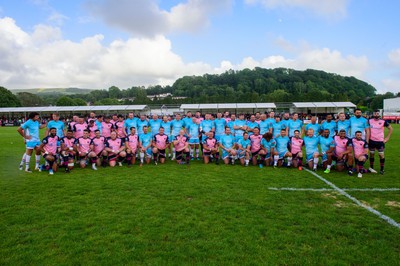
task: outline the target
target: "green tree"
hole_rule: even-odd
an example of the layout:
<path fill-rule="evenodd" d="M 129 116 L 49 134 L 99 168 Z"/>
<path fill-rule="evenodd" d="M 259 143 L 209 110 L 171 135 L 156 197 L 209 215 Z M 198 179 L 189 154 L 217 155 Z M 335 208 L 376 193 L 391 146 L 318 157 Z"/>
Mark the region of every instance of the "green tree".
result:
<path fill-rule="evenodd" d="M 119 99 L 122 98 L 122 93 L 121 91 L 118 87 L 114 86 L 113 86 L 108 89 L 109 98 L 115 99 Z"/>
<path fill-rule="evenodd" d="M 56 103 L 57 106 L 77 106 L 77 104 L 75 100 L 68 96 L 62 96 L 59 98 L 58 99 Z"/>
<path fill-rule="evenodd" d="M 17 96 L 7 89 L 3 87 L 0 87 L 0 107 L 17 107 L 21 106 L 20 100 L 17 97 Z"/>
<path fill-rule="evenodd" d="M 79 106 L 86 106 L 87 104 L 88 103 L 84 100 L 80 98 L 75 98 L 74 100 L 76 105 Z"/>
<path fill-rule="evenodd" d="M 44 102 L 42 98 L 35 94 L 34 94 L 27 92 L 19 92 L 21 93 L 17 93 L 17 97 L 18 97 L 20 101 L 22 106 L 30 107 L 37 106 L 43 106 L 44 104 Z"/>

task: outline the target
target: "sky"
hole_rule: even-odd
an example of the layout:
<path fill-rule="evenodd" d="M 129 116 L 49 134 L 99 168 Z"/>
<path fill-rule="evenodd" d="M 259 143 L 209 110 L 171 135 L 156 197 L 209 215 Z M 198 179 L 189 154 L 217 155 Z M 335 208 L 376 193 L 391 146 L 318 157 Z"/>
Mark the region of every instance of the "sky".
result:
<path fill-rule="evenodd" d="M 58 88 L 74 87 L 96 89 L 106 89 L 114 85 L 124 90 L 133 86 L 172 85 L 175 80 L 186 75 L 220 74 L 229 69 L 240 70 L 246 68 L 262 67 L 267 68 L 285 67 L 300 70 L 311 68 L 347 76 L 353 76 L 369 83 L 377 89 L 377 93 L 400 92 L 400 41 L 399 26 L 400 0 L 190 0 L 4 0 L 0 0 L 0 85 L 9 89 Z"/>

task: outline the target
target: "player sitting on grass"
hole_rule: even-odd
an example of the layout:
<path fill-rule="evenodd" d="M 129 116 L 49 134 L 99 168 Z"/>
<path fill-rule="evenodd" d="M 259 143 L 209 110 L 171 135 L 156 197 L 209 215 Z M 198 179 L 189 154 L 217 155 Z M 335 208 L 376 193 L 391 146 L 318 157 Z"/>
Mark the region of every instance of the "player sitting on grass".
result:
<path fill-rule="evenodd" d="M 125 146 L 125 139 L 119 138 L 117 138 L 117 132 L 113 131 L 111 134 L 110 138 L 108 138 L 105 142 L 105 151 L 106 151 L 108 155 L 109 163 L 110 167 L 114 167 L 115 166 L 117 161 L 119 166 L 122 166 L 122 162 L 125 158 L 126 157 Z"/>
<path fill-rule="evenodd" d="M 189 142 L 189 138 L 185 135 L 185 132 L 182 128 L 179 132 L 179 135 L 176 136 L 173 142 L 175 153 L 174 157 L 175 157 L 178 164 L 184 164 L 182 160 L 183 160 L 183 153 L 185 153 L 185 155 L 186 163 L 189 164 L 190 160 L 189 145 L 188 140 Z"/>
<path fill-rule="evenodd" d="M 49 133 L 49 135 L 42 140 L 42 144 L 40 145 L 40 149 L 42 152 L 43 158 L 47 161 L 50 168 L 49 169 L 49 174 L 52 175 L 57 171 L 57 163 L 56 163 L 58 159 L 57 148 L 57 143 L 59 140 L 58 136 L 56 134 L 58 129 L 54 128 L 50 128 Z"/>
<path fill-rule="evenodd" d="M 210 162 L 210 158 L 211 154 L 216 160 L 216 164 L 219 164 L 219 146 L 218 142 L 214 136 L 214 132 L 210 131 L 211 132 L 205 133 L 207 137 L 203 142 L 203 155 L 204 163 L 207 164 Z"/>
<path fill-rule="evenodd" d="M 101 157 L 103 158 L 103 162 L 105 161 L 107 157 L 107 152 L 103 149 L 105 149 L 105 142 L 106 138 L 101 136 L 100 130 L 96 129 L 98 130 L 95 130 L 95 136 L 91 141 L 91 146 L 90 144 L 91 151 L 88 155 L 91 161 L 93 170 L 97 170 L 96 164 L 98 166 L 102 165 L 101 164 Z"/>

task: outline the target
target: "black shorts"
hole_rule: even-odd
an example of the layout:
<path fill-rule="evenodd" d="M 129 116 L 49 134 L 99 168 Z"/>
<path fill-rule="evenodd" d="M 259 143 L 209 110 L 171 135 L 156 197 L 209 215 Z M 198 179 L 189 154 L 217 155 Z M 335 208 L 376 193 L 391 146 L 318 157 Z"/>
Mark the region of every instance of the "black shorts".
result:
<path fill-rule="evenodd" d="M 252 157 L 254 157 L 258 155 L 261 150 L 260 148 L 259 150 L 258 150 L 254 152 L 252 152 Z"/>
<path fill-rule="evenodd" d="M 178 161 L 182 160 L 183 154 L 183 150 L 181 151 L 176 151 L 175 154 L 176 160 Z"/>
<path fill-rule="evenodd" d="M 385 147 L 385 143 L 382 141 L 376 141 L 370 140 L 368 144 L 369 149 L 373 151 L 376 150 L 378 150 L 378 152 L 383 152 Z"/>
<path fill-rule="evenodd" d="M 158 153 L 160 158 L 166 158 L 166 153 L 164 148 L 164 150 L 158 149 Z"/>

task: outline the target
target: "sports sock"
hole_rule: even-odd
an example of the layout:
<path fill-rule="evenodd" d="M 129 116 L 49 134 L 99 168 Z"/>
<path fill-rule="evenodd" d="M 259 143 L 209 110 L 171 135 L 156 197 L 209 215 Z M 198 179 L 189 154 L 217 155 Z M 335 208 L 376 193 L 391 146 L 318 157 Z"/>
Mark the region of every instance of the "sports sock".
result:
<path fill-rule="evenodd" d="M 35 155 L 35 161 L 36 165 L 39 165 L 40 163 L 41 156 L 39 155 Z"/>
<path fill-rule="evenodd" d="M 287 157 L 287 166 L 291 166 L 292 161 L 292 157 Z"/>
<path fill-rule="evenodd" d="M 364 162 L 362 161 L 358 161 L 357 166 L 358 164 L 359 172 L 359 173 L 363 173 L 363 168 Z"/>
<path fill-rule="evenodd" d="M 318 164 L 319 158 L 314 158 L 313 161 L 314 165 L 313 166 L 314 169 L 316 169 Z"/>
<path fill-rule="evenodd" d="M 186 162 L 189 162 L 190 160 L 190 153 L 189 152 L 185 152 Z"/>
<path fill-rule="evenodd" d="M 274 155 L 274 165 L 276 166 L 279 159 L 279 155 Z"/>
<path fill-rule="evenodd" d="M 373 168 L 374 168 L 374 160 L 375 162 L 373 155 L 372 153 L 369 162 L 370 160 L 370 167 Z"/>
<path fill-rule="evenodd" d="M 142 164 L 144 160 L 144 153 L 142 152 L 140 152 L 140 160 Z"/>
<path fill-rule="evenodd" d="M 331 169 L 331 165 L 327 165 L 327 169 L 330 170 Z"/>
<path fill-rule="evenodd" d="M 199 149 L 196 149 L 196 158 L 199 158 Z"/>
<path fill-rule="evenodd" d="M 298 157 L 298 166 L 302 166 L 303 164 L 303 157 Z"/>
<path fill-rule="evenodd" d="M 30 160 L 31 156 L 30 155 L 26 155 L 25 162 L 25 167 L 27 171 L 29 168 Z"/>
<path fill-rule="evenodd" d="M 24 165 L 26 160 L 26 153 L 24 153 L 22 157 L 20 165 Z"/>
<path fill-rule="evenodd" d="M 381 158 L 380 161 L 380 168 L 382 172 L 384 170 L 385 158 Z"/>
<path fill-rule="evenodd" d="M 190 157 L 193 157 L 194 152 L 192 147 L 191 149 L 190 147 Z"/>

